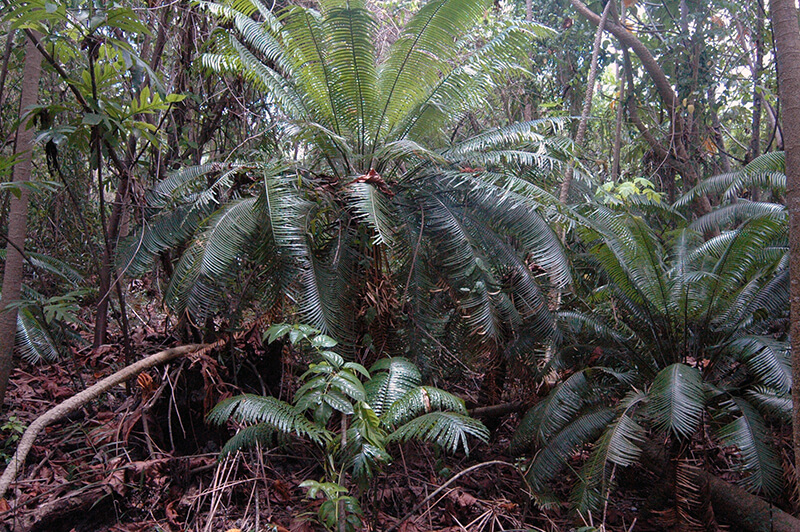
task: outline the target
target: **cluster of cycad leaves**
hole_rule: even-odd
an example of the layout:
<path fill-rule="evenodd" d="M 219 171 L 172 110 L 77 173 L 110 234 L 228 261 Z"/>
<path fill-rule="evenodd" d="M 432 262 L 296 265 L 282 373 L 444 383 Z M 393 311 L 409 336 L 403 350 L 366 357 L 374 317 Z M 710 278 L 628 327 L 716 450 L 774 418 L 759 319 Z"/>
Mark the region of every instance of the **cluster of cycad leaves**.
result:
<path fill-rule="evenodd" d="M 540 285 L 563 286 L 570 280 L 568 261 L 549 221 L 561 217 L 554 198 L 525 178 L 552 174 L 570 148 L 569 139 L 552 135 L 560 123 L 548 120 L 511 124 L 453 143 L 448 135 L 469 110 L 487 105 L 492 92 L 510 73 L 522 71 L 530 42 L 548 31 L 528 21 L 510 25 L 480 47 L 467 38 L 490 4 L 482 0 L 432 0 L 413 16 L 383 58 L 376 57 L 373 40 L 376 23 L 361 1 L 323 0 L 319 11 L 292 5 L 277 16 L 256 0 L 238 0 L 231 4 L 200 2 L 225 25 L 202 63 L 217 73 L 245 75 L 264 90 L 266 104 L 276 118 L 272 148 L 243 162 L 207 164 L 179 171 L 159 184 L 149 197 L 149 217 L 118 262 L 131 273 L 149 271 L 157 252 L 186 244 L 166 294 L 169 306 L 199 322 L 239 301 L 257 300 L 262 309 L 289 300 L 301 320 L 338 339 L 345 348 L 360 345 L 385 351 L 421 353 L 445 340 L 453 351 L 496 352 L 512 338 L 546 338 L 555 331 Z"/>
<path fill-rule="evenodd" d="M 277 16 L 256 0 L 241 0 L 227 4 L 200 2 L 224 24 L 203 64 L 217 73 L 244 75 L 264 90 L 264 101 L 276 119 L 268 149 L 245 161 L 210 163 L 176 172 L 151 191 L 147 221 L 120 257 L 120 265 L 132 273 L 150 271 L 155 255 L 172 248 L 184 249 L 166 292 L 169 306 L 199 322 L 246 300 L 268 309 L 278 307 L 340 341 L 343 353 L 365 348 L 430 358 L 443 343 L 460 354 L 526 351 L 533 342 L 557 341 L 571 352 L 575 371 L 525 417 L 514 442 L 518 449 L 537 448 L 527 478 L 540 495 L 570 457 L 586 443 L 595 443 L 575 497 L 580 509 L 595 508 L 608 493 L 613 467 L 634 464 L 647 437 L 662 433 L 684 444 L 710 423 L 719 441 L 738 447 L 747 487 L 771 493 L 780 488 L 780 466 L 768 438 L 765 415 L 786 416 L 790 383 L 784 339 L 770 336 L 769 326 L 786 310 L 786 225 L 783 210 L 753 207 L 744 222 L 705 242 L 692 231 L 734 219 L 718 212 L 683 232 L 669 246 L 641 218 L 596 207 L 584 214 L 583 239 L 589 246 L 592 316 L 573 311 L 549 312 L 543 291 L 570 282 L 569 261 L 550 223 L 566 222 L 554 197 L 535 185 L 556 170 L 570 150 L 569 140 L 553 135 L 557 121 L 521 122 L 455 141 L 447 135 L 469 110 L 484 106 L 507 74 L 524 70 L 529 40 L 547 33 L 534 23 L 513 23 L 482 46 L 467 46 L 468 31 L 481 20 L 487 3 L 479 0 L 431 0 L 414 15 L 384 57 L 377 58 L 373 42 L 375 20 L 361 2 L 322 0 L 319 11 L 293 5 Z M 736 215 L 748 214 L 740 201 Z"/>
<path fill-rule="evenodd" d="M 782 154 L 769 154 L 757 159 L 741 171 L 708 179 L 679 203 L 686 204 L 699 193 L 719 193 L 729 202 L 678 233 L 669 245 L 640 216 L 595 207 L 587 216 L 588 223 L 581 234 L 589 249 L 586 259 L 594 289 L 588 301 L 593 313 L 560 312 L 563 336 L 562 356 L 569 354 L 573 372 L 523 418 L 512 443 L 513 450 L 524 451 L 532 446 L 537 452 L 526 475 L 543 503 L 552 500 L 547 486 L 566 465 L 568 459 L 590 442 L 593 454 L 578 475 L 579 481 L 572 498 L 579 511 L 597 509 L 612 488 L 613 469 L 637 463 L 648 440 L 669 441 L 674 457 L 686 457 L 692 440 L 706 438 L 704 428 L 709 426 L 714 441 L 737 449 L 738 468 L 744 473 L 741 483 L 749 490 L 775 496 L 782 488 L 782 469 L 779 455 L 772 443 L 768 420 L 789 423 L 791 412 L 791 373 L 787 335 L 789 270 L 786 208 L 779 204 L 735 200 L 740 191 L 762 186 L 779 196 L 785 185 Z M 717 229 L 718 235 L 704 241 L 699 233 Z"/>

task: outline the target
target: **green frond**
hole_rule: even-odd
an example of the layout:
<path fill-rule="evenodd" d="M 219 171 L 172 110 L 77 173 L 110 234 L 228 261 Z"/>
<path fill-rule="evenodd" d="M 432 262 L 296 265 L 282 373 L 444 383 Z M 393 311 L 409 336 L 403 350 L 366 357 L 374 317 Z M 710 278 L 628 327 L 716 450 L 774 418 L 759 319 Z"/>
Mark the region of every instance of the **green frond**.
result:
<path fill-rule="evenodd" d="M 354 341 L 354 322 L 356 318 L 356 293 L 359 288 L 357 269 L 361 258 L 358 254 L 355 246 L 349 245 L 356 236 L 347 230 L 335 243 L 333 248 L 329 250 L 327 256 L 318 256 L 310 247 L 306 257 L 302 258 L 303 267 L 300 275 L 298 301 L 302 321 L 337 339 L 344 344 L 351 345 Z"/>
<path fill-rule="evenodd" d="M 422 381 L 420 372 L 416 365 L 402 357 L 380 359 L 368 370 L 372 377 L 365 385 L 365 389 L 368 403 L 380 418 L 391 406 L 408 392 L 418 387 Z"/>
<path fill-rule="evenodd" d="M 465 454 L 469 455 L 469 446 L 468 437 L 472 436 L 483 442 L 487 442 L 490 435 L 489 430 L 479 421 L 465 415 L 454 412 L 443 412 L 431 412 L 415 418 L 399 427 L 387 437 L 387 443 L 396 441 L 405 442 L 412 439 L 420 440 L 437 444 L 450 454 L 458 451 L 459 447 L 463 449 Z"/>
<path fill-rule="evenodd" d="M 786 208 L 784 205 L 773 203 L 746 201 L 748 200 L 740 199 L 735 203 L 719 207 L 694 221 L 690 226 L 690 228 L 700 233 L 704 233 L 738 225 L 747 220 L 755 217 L 772 216 L 784 212 Z"/>
<path fill-rule="evenodd" d="M 757 157 L 740 170 L 715 176 L 704 180 L 687 193 L 676 202 L 676 207 L 685 207 L 691 204 L 695 199 L 704 195 L 713 195 L 722 194 L 725 200 L 730 201 L 747 189 L 757 187 L 771 190 L 778 195 L 784 194 L 786 189 L 785 160 L 784 152 L 770 152 Z"/>
<path fill-rule="evenodd" d="M 21 357 L 32 364 L 57 361 L 61 356 L 58 344 L 51 334 L 47 325 L 28 308 L 22 307 L 17 309 L 17 325 L 14 348 Z"/>
<path fill-rule="evenodd" d="M 690 438 L 700 426 L 705 406 L 705 395 L 703 385 L 703 377 L 697 369 L 680 363 L 676 363 L 666 367 L 657 374 L 648 393 L 649 399 L 649 410 L 657 430 L 674 433 L 679 438 Z"/>
<path fill-rule="evenodd" d="M 788 343 L 763 336 L 746 336 L 735 340 L 727 347 L 726 351 L 746 365 L 760 383 L 780 392 L 788 393 L 792 385 L 792 378 L 790 352 Z"/>
<path fill-rule="evenodd" d="M 340 117 L 353 137 L 359 153 L 364 153 L 368 138 L 373 132 L 378 114 L 377 67 L 374 52 L 374 36 L 376 29 L 376 23 L 371 13 L 362 5 L 342 2 L 340 6 L 326 9 L 323 25 L 326 35 L 326 52 L 330 62 L 330 68 Z"/>
<path fill-rule="evenodd" d="M 258 232 L 262 223 L 261 216 L 255 208 L 257 197 L 233 200 L 215 212 L 203 225 L 203 232 L 199 234 L 186 250 L 176 266 L 165 296 L 166 303 L 178 313 L 188 310 L 191 315 L 201 320 L 216 312 L 221 305 L 225 286 L 236 277 L 245 252 L 252 249 L 254 237 Z"/>
<path fill-rule="evenodd" d="M 555 316 L 559 329 L 572 335 L 583 335 L 587 334 L 591 336 L 620 344 L 623 344 L 631 338 L 623 336 L 616 330 L 605 323 L 595 316 L 573 311 L 557 311 Z"/>
<path fill-rule="evenodd" d="M 583 513 L 597 509 L 609 490 L 610 475 L 609 466 L 627 467 L 637 463 L 642 451 L 639 445 L 646 440 L 645 429 L 635 421 L 634 417 L 639 404 L 647 402 L 647 395 L 642 392 L 632 391 L 617 405 L 617 416 L 596 442 L 591 457 L 586 463 L 580 475 L 581 481 L 573 494 L 573 498 L 579 511 Z"/>
<path fill-rule="evenodd" d="M 559 384 L 542 400 L 535 406 L 528 411 L 520 422 L 510 442 L 510 449 L 513 454 L 519 454 L 524 452 L 532 445 L 546 442 L 573 420 L 575 416 L 591 402 L 593 393 L 592 386 L 586 375 L 586 371 L 578 371 Z"/>
<path fill-rule="evenodd" d="M 331 438 L 329 432 L 309 421 L 295 406 L 273 397 L 246 394 L 224 400 L 212 409 L 207 418 L 210 423 L 221 425 L 230 421 L 251 424 L 260 424 L 265 426 L 264 430 L 268 427 L 275 431 L 287 434 L 295 433 L 299 436 L 307 437 L 318 444 L 323 444 Z"/>
<path fill-rule="evenodd" d="M 743 399 L 732 398 L 730 408 L 739 412 L 735 420 L 720 428 L 716 433 L 724 445 L 736 447 L 739 451 L 740 469 L 747 474 L 739 483 L 750 492 L 762 492 L 771 497 L 777 496 L 782 487 L 782 478 L 783 472 L 778 454 L 770 442 L 769 432 L 763 420 L 756 410 L 750 403 Z"/>
<path fill-rule="evenodd" d="M 367 223 L 374 230 L 373 244 L 391 246 L 395 239 L 397 222 L 395 221 L 391 199 L 368 183 L 359 182 L 348 185 L 348 193 L 352 200 L 354 208 L 359 219 Z"/>
<path fill-rule="evenodd" d="M 397 41 L 392 45 L 388 57 L 380 68 L 378 85 L 383 99 L 381 103 L 382 110 L 378 116 L 377 135 L 384 127 L 390 129 L 404 116 L 424 99 L 439 82 L 440 73 L 446 74 L 452 70 L 451 62 L 459 51 L 459 39 L 479 21 L 487 4 L 482 0 L 430 0 L 406 24 Z"/>
<path fill-rule="evenodd" d="M 74 286 L 77 285 L 83 281 L 83 276 L 72 267 L 60 260 L 48 255 L 26 251 L 25 256 L 29 264 L 42 271 L 46 272 L 55 276 L 62 280 L 67 282 Z M 5 262 L 7 249 L 0 249 L 0 260 Z"/>
<path fill-rule="evenodd" d="M 200 227 L 202 222 L 210 213 L 212 207 L 198 208 L 187 206 L 179 206 L 173 209 L 166 209 L 157 215 L 145 219 L 142 226 L 134 233 L 122 241 L 118 247 L 116 257 L 116 263 L 118 268 L 131 276 L 140 276 L 152 271 L 157 255 L 165 251 L 174 248 L 188 241 Z"/>
<path fill-rule="evenodd" d="M 793 408 L 791 394 L 784 392 L 779 392 L 765 386 L 756 386 L 745 392 L 745 397 L 761 411 L 766 416 L 778 419 L 786 423 L 791 423 Z"/>
<path fill-rule="evenodd" d="M 345 113 L 336 99 L 334 78 L 325 49 L 325 36 L 322 25 L 322 16 L 313 10 L 297 6 L 291 6 L 282 18 L 284 22 L 284 39 L 290 54 L 289 58 L 299 91 L 304 96 L 306 108 L 314 110 L 315 121 L 331 128 L 334 133 L 340 136 L 343 132 L 339 123 L 339 117 Z"/>
<path fill-rule="evenodd" d="M 176 203 L 186 201 L 183 199 L 207 189 L 206 176 L 213 173 L 228 171 L 237 167 L 239 165 L 213 162 L 201 165 L 185 167 L 170 173 L 166 178 L 157 183 L 153 190 L 146 197 L 148 206 L 155 208 L 162 208 L 171 206 Z"/>
<path fill-rule="evenodd" d="M 267 95 L 280 105 L 283 111 L 291 116 L 302 116 L 306 114 L 305 104 L 290 81 L 255 57 L 251 52 L 234 38 L 229 38 L 231 47 L 236 53 L 243 68 L 245 77 L 262 89 Z M 210 58 L 204 61 L 204 65 L 211 64 Z"/>
<path fill-rule="evenodd" d="M 258 424 L 247 426 L 241 429 L 225 443 L 219 454 L 219 460 L 231 454 L 259 445 L 270 447 L 275 439 L 276 431 L 273 427 L 265 423 L 258 423 Z"/>
<path fill-rule="evenodd" d="M 428 386 L 419 386 L 408 391 L 388 407 L 380 417 L 382 424 L 387 427 L 393 427 L 403 424 L 420 415 L 434 411 L 449 411 L 467 415 L 467 411 L 463 400 L 443 390 Z"/>
<path fill-rule="evenodd" d="M 526 480 L 536 492 L 545 490 L 547 484 L 556 478 L 571 457 L 585 445 L 597 439 L 603 431 L 616 416 L 614 409 L 600 406 L 591 408 L 583 412 L 574 414 L 568 422 L 546 440 L 542 442 L 542 446 L 535 456 L 525 475 Z"/>

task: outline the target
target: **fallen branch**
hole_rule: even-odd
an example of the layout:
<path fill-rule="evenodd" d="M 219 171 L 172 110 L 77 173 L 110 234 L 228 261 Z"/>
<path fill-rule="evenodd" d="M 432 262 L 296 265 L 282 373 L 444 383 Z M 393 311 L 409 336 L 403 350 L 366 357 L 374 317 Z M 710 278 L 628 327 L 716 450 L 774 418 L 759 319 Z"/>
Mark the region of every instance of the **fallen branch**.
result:
<path fill-rule="evenodd" d="M 499 460 L 493 460 L 474 465 L 457 473 L 441 486 L 417 504 L 403 517 L 385 532 L 392 532 L 410 518 L 430 500 L 434 498 L 440 493 L 462 476 L 463 476 L 477 469 L 492 465 L 504 465 L 512 468 L 516 470 L 516 466 L 507 462 Z"/>
<path fill-rule="evenodd" d="M 708 492 L 714 512 L 724 522 L 743 532 L 795 532 L 800 531 L 800 520 L 738 486 L 707 472 L 698 470 L 698 480 L 708 486 Z M 665 456 L 663 447 L 649 443 L 644 445 L 642 459 L 644 467 L 658 476 L 663 476 L 665 468 Z"/>
<path fill-rule="evenodd" d="M 469 410 L 468 414 L 473 417 L 478 417 L 491 418 L 506 415 L 506 414 L 523 412 L 529 408 L 530 404 L 523 401 L 516 401 L 507 403 L 482 407 L 477 407 Z"/>
<path fill-rule="evenodd" d="M 77 410 L 93 399 L 112 388 L 136 376 L 143 371 L 181 356 L 209 348 L 214 344 L 192 344 L 164 350 L 132 364 L 103 379 L 81 392 L 73 396 L 52 408 L 34 420 L 21 437 L 15 453 L 0 479 L 0 500 L 4 497 L 6 492 L 25 462 L 27 455 L 40 432 L 47 426 Z"/>

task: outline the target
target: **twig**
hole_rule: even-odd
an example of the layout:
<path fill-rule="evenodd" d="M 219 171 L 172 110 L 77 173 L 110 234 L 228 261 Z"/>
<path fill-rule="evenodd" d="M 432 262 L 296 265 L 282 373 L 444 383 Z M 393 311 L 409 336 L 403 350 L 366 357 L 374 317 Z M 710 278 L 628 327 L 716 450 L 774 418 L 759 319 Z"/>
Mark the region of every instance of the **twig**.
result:
<path fill-rule="evenodd" d="M 392 532 L 411 517 L 430 500 L 436 497 L 436 496 L 461 477 L 475 470 L 492 465 L 504 465 L 516 469 L 516 466 L 507 462 L 499 460 L 493 460 L 474 465 L 457 473 L 441 486 L 417 504 L 403 517 L 384 532 Z"/>

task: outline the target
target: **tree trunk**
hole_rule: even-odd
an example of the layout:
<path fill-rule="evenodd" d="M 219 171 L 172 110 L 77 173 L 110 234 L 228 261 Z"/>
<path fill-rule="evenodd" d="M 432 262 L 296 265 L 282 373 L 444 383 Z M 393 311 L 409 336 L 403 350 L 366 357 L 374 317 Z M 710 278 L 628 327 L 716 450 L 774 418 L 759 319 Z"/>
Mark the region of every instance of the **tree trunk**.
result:
<path fill-rule="evenodd" d="M 27 213 L 29 194 L 27 189 L 21 188 L 19 198 L 12 194 L 8 218 L 8 242 L 2 289 L 2 300 L 0 314 L 0 408 L 5 401 L 5 394 L 11 370 L 13 366 L 13 351 L 15 340 L 17 313 L 16 308 L 8 308 L 9 305 L 19 301 L 23 276 L 24 247 L 27 231 Z M 36 104 L 38 97 L 38 88 L 41 70 L 41 57 L 34 44 L 29 41 L 26 47 L 26 55 L 23 72 L 20 102 L 20 118 L 24 115 L 27 108 Z M 13 168 L 15 182 L 24 183 L 30 180 L 34 130 L 26 128 L 27 120 L 21 119 L 16 136 L 15 153 L 20 156 L 20 162 Z"/>
<path fill-rule="evenodd" d="M 782 110 L 787 188 L 786 198 L 789 212 L 790 281 L 790 311 L 791 319 L 790 332 L 792 355 L 792 373 L 794 385 L 792 386 L 793 410 L 793 427 L 795 462 L 795 471 L 800 473 L 800 384 L 800 312 L 800 29 L 794 0 L 770 0 L 770 8 L 774 31 L 774 39 L 777 52 L 777 62 L 780 106 Z"/>
<path fill-rule="evenodd" d="M 609 0 L 605 7 L 598 23 L 591 57 L 590 70 L 588 76 L 581 117 L 575 139 L 575 144 L 578 149 L 582 146 L 592 105 L 593 92 L 597 77 L 598 65 L 599 51 L 605 26 L 610 12 L 613 5 L 613 0 Z M 561 186 L 559 198 L 562 203 L 566 204 L 568 199 L 570 186 L 573 178 L 574 170 L 574 165 L 569 165 L 566 171 L 564 179 Z"/>

